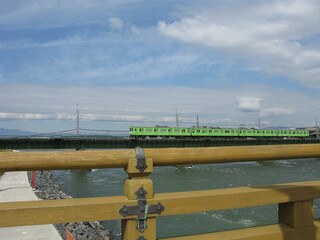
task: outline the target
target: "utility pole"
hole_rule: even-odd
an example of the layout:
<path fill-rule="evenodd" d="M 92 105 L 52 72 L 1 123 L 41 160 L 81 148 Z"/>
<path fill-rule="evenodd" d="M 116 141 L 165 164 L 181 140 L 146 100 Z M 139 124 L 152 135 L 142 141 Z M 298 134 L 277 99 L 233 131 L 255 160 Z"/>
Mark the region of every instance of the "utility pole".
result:
<path fill-rule="evenodd" d="M 176 126 L 178 129 L 179 125 L 179 118 L 177 110 L 176 111 Z"/>
<path fill-rule="evenodd" d="M 76 105 L 77 122 L 77 129 L 76 127 L 77 134 L 76 132 L 78 138 L 79 136 L 79 128 L 80 118 L 79 114 L 78 103 Z"/>
<path fill-rule="evenodd" d="M 199 115 L 197 115 L 197 121 L 196 126 L 199 127 Z"/>
<path fill-rule="evenodd" d="M 315 116 L 316 124 L 316 138 L 319 138 L 319 128 L 317 120 L 317 116 Z"/>
<path fill-rule="evenodd" d="M 258 113 L 258 129 L 261 129 L 261 124 L 260 117 L 260 113 Z"/>

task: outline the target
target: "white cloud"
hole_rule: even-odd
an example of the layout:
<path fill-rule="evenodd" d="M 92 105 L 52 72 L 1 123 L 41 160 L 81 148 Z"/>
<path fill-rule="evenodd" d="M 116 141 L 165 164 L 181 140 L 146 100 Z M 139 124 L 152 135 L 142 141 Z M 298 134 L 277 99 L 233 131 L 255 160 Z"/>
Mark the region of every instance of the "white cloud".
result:
<path fill-rule="evenodd" d="M 298 81 L 307 86 L 320 89 L 320 82 L 318 79 L 320 72 L 320 47 L 317 41 L 317 36 L 320 30 L 320 2 L 313 0 L 304 1 L 300 0 L 290 1 L 276 1 L 262 2 L 259 1 L 253 4 L 239 4 L 231 5 L 225 8 L 219 8 L 219 6 L 197 12 L 194 17 L 183 18 L 172 23 L 158 22 L 158 29 L 163 35 L 177 39 L 184 42 L 202 45 L 240 57 L 248 59 L 254 64 L 269 73 L 282 75 Z M 311 39 L 315 36 L 315 40 Z"/>
<path fill-rule="evenodd" d="M 132 33 L 136 34 L 140 34 L 141 32 L 141 31 L 138 27 L 134 26 L 131 26 L 131 29 Z"/>
<path fill-rule="evenodd" d="M 88 40 L 82 37 L 78 36 L 71 36 L 73 37 L 69 37 L 62 39 L 60 39 L 43 43 L 37 43 L 33 41 L 30 39 L 21 39 L 16 41 L 0 42 L 0 49 L 7 50 L 14 50 L 32 48 L 38 48 L 55 47 L 73 45 L 77 45 L 82 44 L 88 42 L 93 43 L 97 43 L 98 39 L 94 39 Z"/>
<path fill-rule="evenodd" d="M 26 120 L 40 120 L 49 119 L 50 117 L 49 115 L 45 114 L 26 113 L 14 113 L 0 112 L 0 119 L 9 119 Z"/>
<path fill-rule="evenodd" d="M 123 27 L 123 23 L 119 18 L 113 17 L 114 18 L 110 18 L 108 21 L 110 25 L 111 28 L 117 30 L 121 30 Z"/>
<path fill-rule="evenodd" d="M 263 109 L 263 111 L 261 113 L 261 117 L 277 117 L 293 115 L 294 114 L 294 110 L 290 108 L 265 108 L 267 109 Z"/>
<path fill-rule="evenodd" d="M 261 99 L 257 98 L 249 97 L 242 97 L 238 99 L 238 107 L 240 111 L 247 112 L 258 112 L 260 109 L 260 103 Z"/>
<path fill-rule="evenodd" d="M 248 127 L 257 127 L 257 112 L 260 108 L 261 122 L 268 122 L 268 126 L 285 126 L 292 127 L 311 126 L 318 109 L 319 96 L 282 89 L 276 89 L 263 86 L 246 85 L 241 87 L 243 96 L 257 96 L 255 97 L 238 97 L 235 93 L 238 88 L 230 88 L 222 90 L 180 87 L 100 87 L 50 86 L 15 84 L 3 84 L 0 90 L 0 116 L 2 127 L 15 128 L 16 122 L 12 120 L 4 121 L 5 119 L 34 120 L 48 119 L 53 120 L 57 119 L 62 125 L 63 119 L 70 123 L 67 127 L 56 129 L 56 124 L 47 125 L 43 124 L 47 129 L 43 131 L 70 129 L 75 128 L 75 114 L 76 103 L 79 103 L 81 122 L 89 128 L 100 128 L 105 129 L 106 127 L 126 130 L 130 124 L 147 125 L 163 124 L 173 126 L 175 125 L 175 112 L 177 109 L 183 126 L 192 126 L 196 124 L 196 117 L 198 113 L 201 125 L 228 127 L 239 127 L 241 123 Z M 37 131 L 39 124 L 28 121 L 30 128 L 24 130 Z M 111 120 L 96 122 L 94 120 Z"/>
<path fill-rule="evenodd" d="M 39 79 L 43 82 L 52 82 L 61 83 L 60 80 L 70 83 L 76 80 L 76 84 L 93 84 L 101 82 L 105 84 L 118 84 L 124 82 L 144 82 L 145 80 L 152 81 L 175 74 L 187 71 L 191 71 L 202 62 L 197 62 L 199 55 L 180 52 L 164 53 L 158 56 L 143 56 L 131 59 L 121 59 L 108 51 L 102 50 L 98 48 L 86 49 L 87 53 L 86 55 L 75 53 L 74 50 L 63 52 L 63 49 L 59 49 L 60 54 L 52 53 L 55 55 L 37 62 L 31 61 L 25 61 L 19 71 L 12 73 L 11 79 L 17 80 L 21 79 L 33 81 Z M 98 63 L 96 66 L 94 63 Z"/>
<path fill-rule="evenodd" d="M 20 1 L 16 0 L 6 1 L 0 2 L 0 26 L 4 29 L 35 28 L 50 28 L 81 25 L 98 24 L 104 23 L 116 9 L 122 6 L 125 6 L 132 3 L 137 3 L 141 0 L 120 0 L 114 1 L 94 0 L 90 1 L 82 0 L 66 0 L 62 1 L 50 0 L 43 1 L 31 0 Z"/>

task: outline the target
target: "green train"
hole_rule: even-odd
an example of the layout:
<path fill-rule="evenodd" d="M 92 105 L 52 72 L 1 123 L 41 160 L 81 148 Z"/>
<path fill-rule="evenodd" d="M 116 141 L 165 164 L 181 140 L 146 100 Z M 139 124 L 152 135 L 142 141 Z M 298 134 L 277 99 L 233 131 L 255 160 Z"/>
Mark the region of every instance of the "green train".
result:
<path fill-rule="evenodd" d="M 305 130 L 294 130 L 260 129 L 230 129 L 220 128 L 198 127 L 185 128 L 181 127 L 166 127 L 168 126 L 151 127 L 131 126 L 129 130 L 129 134 L 131 138 L 190 138 L 188 137 L 197 138 L 309 138 L 309 131 Z"/>

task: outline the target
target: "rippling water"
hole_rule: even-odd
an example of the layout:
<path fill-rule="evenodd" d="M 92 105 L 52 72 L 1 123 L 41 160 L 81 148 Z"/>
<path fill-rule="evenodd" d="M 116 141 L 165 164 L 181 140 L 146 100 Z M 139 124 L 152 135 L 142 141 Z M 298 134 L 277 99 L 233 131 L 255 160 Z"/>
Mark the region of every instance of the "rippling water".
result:
<path fill-rule="evenodd" d="M 303 159 L 301 160 L 285 160 L 277 161 L 270 165 L 264 166 L 256 162 L 223 164 L 199 165 L 195 165 L 191 167 L 156 167 L 150 177 L 154 182 L 154 193 L 215 189 L 241 187 L 293 182 L 319 180 L 320 178 L 320 159 Z M 277 223 L 277 205 L 268 205 L 256 207 L 191 214 L 160 217 L 157 218 L 157 237 L 161 238 L 218 231 Z M 123 195 L 123 182 L 127 175 L 123 169 L 104 169 L 88 172 L 58 171 L 52 171 L 55 182 L 61 186 L 62 190 L 75 198 L 109 196 L 116 196 Z M 107 228 L 112 229 L 115 235 L 119 237 L 120 229 L 120 221 L 107 221 L 103 223 Z M 319 202 L 315 200 L 315 215 L 319 218 Z"/>

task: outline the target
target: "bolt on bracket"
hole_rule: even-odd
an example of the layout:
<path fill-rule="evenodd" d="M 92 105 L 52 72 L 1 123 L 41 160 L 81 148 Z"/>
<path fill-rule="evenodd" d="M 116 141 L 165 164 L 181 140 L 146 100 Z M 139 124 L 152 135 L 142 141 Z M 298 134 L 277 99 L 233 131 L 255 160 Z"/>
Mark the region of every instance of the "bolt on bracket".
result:
<path fill-rule="evenodd" d="M 119 211 L 120 214 L 124 217 L 135 215 L 137 215 L 137 228 L 142 234 L 147 227 L 147 222 L 146 224 L 147 218 L 147 214 L 153 214 L 157 213 L 159 216 L 165 208 L 164 207 L 160 202 L 154 205 L 147 205 L 146 194 L 148 193 L 141 187 L 135 194 L 137 195 L 138 205 L 134 206 L 129 206 L 123 205 L 123 206 Z"/>

